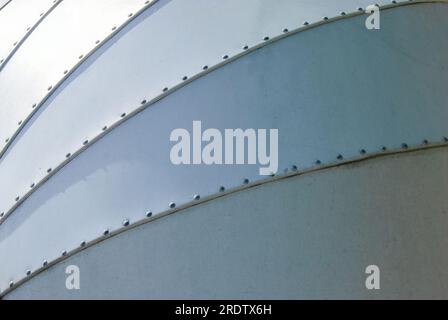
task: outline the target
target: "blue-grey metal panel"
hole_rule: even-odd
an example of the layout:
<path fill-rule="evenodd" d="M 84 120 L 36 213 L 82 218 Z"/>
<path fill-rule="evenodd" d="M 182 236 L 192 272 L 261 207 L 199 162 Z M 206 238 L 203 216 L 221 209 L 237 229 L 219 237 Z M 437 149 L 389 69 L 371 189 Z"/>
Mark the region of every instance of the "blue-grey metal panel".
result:
<path fill-rule="evenodd" d="M 37 185 L 48 176 L 47 170 L 59 166 L 64 160 L 67 153 L 75 154 L 87 140 L 91 141 L 103 132 L 101 128 L 115 124 L 125 112 L 127 116 L 140 107 L 143 100 L 149 101 L 160 96 L 164 88 L 172 88 L 186 82 L 182 78 L 198 76 L 204 65 L 212 67 L 223 62 L 223 56 L 229 56 L 228 60 L 245 52 L 243 48 L 247 45 L 250 50 L 265 43 L 265 37 L 273 38 L 284 33 L 285 27 L 291 32 L 298 28 L 303 28 L 304 20 L 311 24 L 324 22 L 323 17 L 342 18 L 341 12 L 346 12 L 346 16 L 367 6 L 371 1 L 284 0 L 280 3 L 268 0 L 212 0 L 185 0 L 181 1 L 161 1 L 128 26 L 108 45 L 103 47 L 73 74 L 43 107 L 43 112 L 38 112 L 38 118 L 25 126 L 24 134 L 19 136 L 0 166 L 0 181 L 8 181 L 0 187 L 0 211 L 7 215 L 16 204 L 16 197 L 23 198 L 30 190 L 30 185 Z M 78 53 L 86 50 L 76 47 L 80 42 L 88 47 L 98 38 L 90 28 L 100 29 L 113 23 L 105 17 L 98 17 L 99 9 L 90 8 L 95 22 L 85 21 L 88 36 L 84 36 L 84 31 L 76 31 L 76 42 L 60 54 L 62 62 L 53 58 L 41 62 L 29 57 L 30 49 L 26 58 L 45 72 L 45 79 L 34 79 L 30 82 L 18 72 L 11 72 L 3 79 L 16 90 L 1 104 L 15 114 L 4 118 L 8 123 L 0 127 L 0 131 L 23 126 L 23 115 L 31 112 L 34 101 L 51 85 L 62 76 L 62 71 L 78 57 Z M 53 14 L 53 19 L 45 22 L 45 30 L 40 32 L 47 37 L 53 34 L 49 29 L 58 30 L 68 22 L 64 21 L 67 3 Z M 360 23 L 360 37 L 366 41 L 375 33 L 367 30 Z M 41 37 L 33 40 L 36 45 L 56 51 L 53 45 L 46 46 Z M 69 32 L 62 30 L 63 37 L 61 47 L 71 38 Z M 29 97 L 34 89 L 22 90 L 25 85 L 37 90 L 33 99 Z M 379 5 L 392 3 L 388 1 L 379 1 Z M 433 34 L 433 30 L 427 29 L 423 32 Z M 388 33 L 387 26 L 380 33 Z M 0 88 L 8 88 L 0 81 Z M 390 41 L 398 34 L 394 31 Z M 56 76 L 48 78 L 54 70 Z M 398 4 L 408 2 L 398 0 Z M 20 85 L 14 79 L 19 79 Z"/>
<path fill-rule="evenodd" d="M 230 195 L 151 222 L 107 240 L 85 250 L 41 273 L 5 297 L 9 299 L 38 298 L 113 298 L 248 299 L 347 299 L 387 299 L 448 298 L 448 239 L 445 234 L 448 227 L 448 164 L 448 148 L 384 158 L 287 179 Z M 367 290 L 365 286 L 367 265 L 377 265 L 380 270 L 380 290 Z M 67 290 L 65 268 L 73 264 L 80 268 L 80 290 Z"/>
<path fill-rule="evenodd" d="M 170 131 L 177 128 L 191 128 L 192 120 L 202 120 L 205 128 L 279 128 L 279 165 L 281 170 L 294 164 L 301 168 L 311 167 L 317 158 L 325 162 L 335 161 L 339 153 L 348 158 L 357 156 L 362 147 L 369 152 L 378 151 L 383 146 L 399 149 L 404 141 L 411 146 L 421 144 L 423 140 L 440 141 L 446 130 L 447 117 L 446 94 L 447 75 L 442 68 L 446 65 L 448 41 L 445 35 L 447 5 L 420 5 L 383 12 L 383 28 L 388 28 L 389 32 L 367 34 L 364 28 L 364 18 L 348 19 L 289 37 L 250 54 L 187 85 L 126 122 L 94 144 L 46 183 L 17 209 L 0 227 L 0 257 L 2 261 L 1 286 L 22 278 L 26 269 L 37 270 L 45 259 L 50 261 L 60 256 L 61 252 L 78 247 L 81 242 L 95 239 L 106 229 L 114 230 L 119 228 L 126 217 L 132 222 L 141 220 L 149 208 L 156 215 L 166 210 L 172 201 L 179 205 L 190 202 L 195 194 L 203 196 L 215 194 L 220 186 L 239 187 L 245 177 L 252 181 L 260 179 L 257 165 L 231 166 L 173 166 L 168 158 L 172 144 L 169 140 Z"/>

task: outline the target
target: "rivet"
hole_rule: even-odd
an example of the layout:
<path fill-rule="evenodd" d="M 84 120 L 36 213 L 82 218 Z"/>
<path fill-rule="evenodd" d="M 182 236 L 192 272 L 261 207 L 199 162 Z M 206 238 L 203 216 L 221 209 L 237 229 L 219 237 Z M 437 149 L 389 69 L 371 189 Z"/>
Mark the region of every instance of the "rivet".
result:
<path fill-rule="evenodd" d="M 147 103 L 147 99 L 146 101 L 145 99 L 141 101 L 142 106 L 143 105 Z"/>
<path fill-rule="evenodd" d="M 30 27 L 28 27 L 27 30 L 28 31 L 32 28 Z"/>
<path fill-rule="evenodd" d="M 174 202 L 170 202 L 169 205 L 169 207 L 173 209 L 174 207 L 175 209 L 176 204 Z"/>
<path fill-rule="evenodd" d="M 126 115 L 126 113 L 122 113 L 121 116 L 121 118 L 124 118 Z"/>
<path fill-rule="evenodd" d="M 225 187 L 223 186 L 222 185 L 219 189 L 220 192 L 224 192 L 225 191 Z"/>
<path fill-rule="evenodd" d="M 66 158 L 70 158 L 71 154 L 72 153 L 67 153 L 66 156 Z"/>
<path fill-rule="evenodd" d="M 2 212 L 1 214 L 0 212 L 0 217 L 3 217 L 4 216 L 4 212 Z"/>
<path fill-rule="evenodd" d="M 103 232 L 103 235 L 106 236 L 109 234 L 109 229 L 105 229 Z"/>
<path fill-rule="evenodd" d="M 150 211 L 147 211 L 145 215 L 147 216 L 145 217 L 149 217 L 148 218 L 152 216 L 152 211 L 148 210 Z"/>
<path fill-rule="evenodd" d="M 423 144 L 426 145 L 430 144 L 429 143 L 429 142 L 426 138 L 424 141 L 423 139 Z"/>
<path fill-rule="evenodd" d="M 200 196 L 201 195 L 197 194 L 195 195 L 194 195 L 193 199 L 196 200 L 200 200 Z"/>
<path fill-rule="evenodd" d="M 362 155 L 366 154 L 366 150 L 365 149 L 361 149 L 360 152 Z"/>
<path fill-rule="evenodd" d="M 10 281 L 9 286 L 11 289 L 14 285 L 14 282 L 12 281 Z"/>
<path fill-rule="evenodd" d="M 44 14 L 45 13 L 41 13 L 40 16 L 43 16 Z"/>
<path fill-rule="evenodd" d="M 64 73 L 64 75 L 68 73 L 68 70 L 64 70 L 63 75 Z"/>
<path fill-rule="evenodd" d="M 364 9 L 360 7 L 359 6 L 358 11 L 364 11 Z"/>
<path fill-rule="evenodd" d="M 295 165 L 291 165 L 293 166 L 291 167 L 293 171 L 297 171 L 298 169 L 299 168 Z"/>
<path fill-rule="evenodd" d="M 345 12 L 341 12 L 341 15 L 344 16 L 347 14 Z"/>
<path fill-rule="evenodd" d="M 321 163 L 321 161 L 320 160 L 316 160 L 315 163 L 316 165 L 320 165 Z"/>
<path fill-rule="evenodd" d="M 48 264 L 47 260 L 44 260 L 42 265 L 44 266 L 44 267 L 48 265 Z"/>
<path fill-rule="evenodd" d="M 145 1 L 145 4 L 149 4 L 151 2 L 149 1 Z"/>
<path fill-rule="evenodd" d="M 267 36 L 266 35 L 263 39 L 264 41 L 268 41 L 270 38 Z"/>
<path fill-rule="evenodd" d="M 328 21 L 329 19 L 329 18 L 325 16 L 326 17 L 323 17 L 324 22 L 325 21 Z"/>
<path fill-rule="evenodd" d="M 112 31 L 116 30 L 116 26 L 114 26 L 113 28 L 112 26 Z"/>
<path fill-rule="evenodd" d="M 102 131 L 106 131 L 108 127 L 106 126 L 105 125 L 102 129 Z"/>
<path fill-rule="evenodd" d="M 27 276 L 31 275 L 31 270 L 27 270 L 26 273 Z"/>
<path fill-rule="evenodd" d="M 5 141 L 7 144 L 9 142 L 9 138 L 6 138 Z"/>
<path fill-rule="evenodd" d="M 81 55 L 77 58 L 81 59 L 85 56 L 83 55 Z"/>
<path fill-rule="evenodd" d="M 249 184 L 249 179 L 245 178 L 243 181 L 244 184 Z"/>
<path fill-rule="evenodd" d="M 21 119 L 18 123 L 19 127 L 22 123 L 22 120 Z"/>
<path fill-rule="evenodd" d="M 62 253 L 62 256 L 66 256 L 67 255 L 67 251 L 64 250 Z"/>
<path fill-rule="evenodd" d="M 302 24 L 306 26 L 309 25 L 309 22 L 306 21 Z"/>
<path fill-rule="evenodd" d="M 181 79 L 184 81 L 185 81 L 189 78 L 186 76 L 185 76 Z"/>
<path fill-rule="evenodd" d="M 36 103 L 32 105 L 32 108 L 34 108 L 38 105 Z"/>
<path fill-rule="evenodd" d="M 203 70 L 207 70 L 208 68 L 207 64 L 206 66 L 205 64 L 203 67 Z"/>
<path fill-rule="evenodd" d="M 86 243 L 87 242 L 83 241 L 80 243 L 80 247 L 85 247 Z"/>
<path fill-rule="evenodd" d="M 132 17 L 133 15 L 133 13 L 131 13 L 127 15 L 129 16 L 127 17 Z"/>
<path fill-rule="evenodd" d="M 17 45 L 17 42 L 16 42 L 12 45 L 15 46 Z"/>
<path fill-rule="evenodd" d="M 230 57 L 228 55 L 224 55 L 222 58 L 225 60 L 226 60 Z"/>
<path fill-rule="evenodd" d="M 16 202 L 19 201 L 20 197 L 18 195 L 15 199 Z"/>
<path fill-rule="evenodd" d="M 391 2 L 394 4 L 398 3 L 394 0 Z"/>
<path fill-rule="evenodd" d="M 343 160 L 343 155 L 339 154 L 337 157 L 338 160 Z"/>
<path fill-rule="evenodd" d="M 446 142 L 448 142 L 448 137 L 443 137 L 443 141 Z"/>
<path fill-rule="evenodd" d="M 122 222 L 123 226 L 127 227 L 128 225 L 129 227 L 129 223 L 130 223 L 128 219 L 126 219 Z"/>
<path fill-rule="evenodd" d="M 404 143 L 401 145 L 403 149 L 408 149 L 408 145 L 405 143 Z"/>
<path fill-rule="evenodd" d="M 31 189 L 35 187 L 35 183 L 32 183 L 30 186 Z"/>
<path fill-rule="evenodd" d="M 284 33 L 288 33 L 290 31 L 286 28 L 284 28 L 283 31 Z"/>
<path fill-rule="evenodd" d="M 52 168 L 48 168 L 47 171 L 47 173 L 50 173 L 52 170 Z"/>
<path fill-rule="evenodd" d="M 95 43 L 95 44 L 99 44 L 100 42 L 100 40 L 96 40 Z"/>
<path fill-rule="evenodd" d="M 52 89 L 52 86 L 50 86 L 46 89 L 49 91 Z"/>
<path fill-rule="evenodd" d="M 248 45 L 244 45 L 246 46 L 243 46 L 243 50 L 248 50 L 249 46 L 248 48 Z"/>
<path fill-rule="evenodd" d="M 85 140 L 83 143 L 83 145 L 87 145 L 89 142 L 89 140 Z"/>
<path fill-rule="evenodd" d="M 383 151 L 387 151 L 387 147 L 386 146 L 382 146 L 381 150 Z"/>
<path fill-rule="evenodd" d="M 168 88 L 166 86 L 163 90 L 163 92 L 167 92 L 168 90 Z"/>

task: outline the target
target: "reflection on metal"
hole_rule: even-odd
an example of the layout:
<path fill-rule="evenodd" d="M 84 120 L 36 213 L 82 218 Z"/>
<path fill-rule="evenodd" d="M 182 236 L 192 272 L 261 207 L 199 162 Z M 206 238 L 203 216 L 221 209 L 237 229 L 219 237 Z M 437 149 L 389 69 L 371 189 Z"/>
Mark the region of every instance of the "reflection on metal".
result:
<path fill-rule="evenodd" d="M 442 67 L 447 64 L 446 1 L 422 1 L 419 5 L 407 6 L 411 1 L 381 1 L 382 21 L 383 31 L 373 32 L 365 30 L 363 9 L 369 1 L 346 0 L 339 2 L 286 0 L 280 5 L 264 0 L 237 1 L 179 0 L 140 1 L 90 2 L 64 0 L 36 29 L 0 72 L 0 111 L 0 136 L 10 128 L 15 131 L 6 141 L 0 161 L 0 294 L 17 293 L 17 297 L 48 285 L 49 274 L 66 259 L 76 259 L 80 250 L 100 248 L 120 234 L 133 236 L 138 226 L 175 212 L 201 209 L 205 205 L 213 212 L 223 199 L 239 197 L 240 191 L 272 186 L 272 199 L 281 198 L 276 188 L 295 176 L 342 171 L 350 176 L 355 164 L 375 157 L 382 171 L 395 166 L 388 157 L 405 152 L 410 168 L 427 163 L 440 165 L 440 157 L 430 154 L 446 154 L 448 109 L 446 105 L 448 76 Z M 267 178 L 259 177 L 257 166 L 173 166 L 169 160 L 169 133 L 175 128 L 188 128 L 195 119 L 213 128 L 279 128 L 280 174 Z M 108 26 L 105 35 L 89 39 L 68 34 L 77 53 L 65 50 L 58 61 L 45 60 L 40 67 L 21 70 L 22 61 L 34 59 L 31 54 L 34 47 L 50 48 L 49 43 L 61 38 L 61 48 L 69 43 L 62 33 L 55 32 L 51 40 L 45 38 L 49 31 L 64 25 L 67 14 L 75 9 L 87 16 L 84 35 Z M 22 98 L 17 79 L 29 84 L 39 69 L 45 71 Z M 396 176 L 396 184 L 411 192 L 413 186 L 401 176 Z M 366 190 L 349 196 L 357 202 L 365 198 L 370 187 L 367 182 Z M 391 205 L 380 197 L 367 211 Z M 417 151 L 424 154 L 422 162 L 408 160 Z M 275 205 L 256 213 L 262 216 L 276 211 Z M 316 203 L 308 208 L 307 214 L 314 215 L 319 209 Z M 328 200 L 335 190 L 329 185 L 323 197 Z M 443 204 L 440 199 L 428 195 L 424 195 L 436 205 Z M 417 206 L 423 207 L 426 200 L 422 196 Z M 347 201 L 348 195 L 339 194 L 338 199 Z M 355 205 L 346 204 L 354 215 Z M 146 295 L 139 287 L 134 294 Z M 302 189 L 299 182 L 291 191 Z M 395 197 L 398 205 L 406 199 Z M 102 14 L 105 8 L 111 8 L 106 16 Z M 428 167 L 427 176 L 435 176 Z M 271 288 L 273 296 L 279 288 Z M 360 171 L 371 172 L 368 166 Z M 223 211 L 233 211 L 233 205 Z"/>
<path fill-rule="evenodd" d="M 100 237 L 49 263 L 52 272 L 40 267 L 28 278 L 21 280 L 16 290 L 7 289 L 4 293 L 6 299 L 25 298 L 124 298 L 128 297 L 186 299 L 274 299 L 310 299 L 372 298 L 372 293 L 366 290 L 362 279 L 363 269 L 373 261 L 382 266 L 384 274 L 388 274 L 386 286 L 374 294 L 375 298 L 447 298 L 444 284 L 448 279 L 448 274 L 439 266 L 446 261 L 448 240 L 445 235 L 448 220 L 444 214 L 430 215 L 426 210 L 429 202 L 436 200 L 432 210 L 447 212 L 448 204 L 445 196 L 448 150 L 446 146 L 391 152 L 301 173 L 290 173 L 252 185 L 246 186 L 166 212 L 155 219 L 145 219 L 110 233 L 107 238 Z M 81 294 L 66 290 L 59 283 L 67 265 L 78 265 L 84 274 Z M 426 188 L 420 190 L 415 188 L 414 181 L 422 182 Z M 417 239 L 413 230 L 417 225 L 422 232 Z M 408 273 L 412 275 L 412 281 L 400 281 Z M 374 196 L 368 193 L 359 192 L 359 188 L 367 188 Z M 377 199 L 382 199 L 383 208 L 379 211 Z M 103 272 L 94 274 L 87 272 L 93 268 Z M 434 242 L 439 244 L 429 251 Z"/>

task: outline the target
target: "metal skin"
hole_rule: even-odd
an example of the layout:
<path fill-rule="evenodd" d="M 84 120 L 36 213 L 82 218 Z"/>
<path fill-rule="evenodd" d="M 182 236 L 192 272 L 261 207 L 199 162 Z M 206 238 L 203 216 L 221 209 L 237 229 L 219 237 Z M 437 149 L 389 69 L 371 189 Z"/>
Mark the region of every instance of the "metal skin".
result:
<path fill-rule="evenodd" d="M 402 298 L 446 296 L 446 273 L 429 264 L 424 254 L 412 260 L 416 264 L 406 269 L 403 262 L 411 260 L 412 247 L 434 244 L 428 254 L 440 264 L 448 258 L 439 244 L 447 241 L 441 229 L 428 230 L 428 222 L 444 227 L 446 204 L 441 195 L 446 191 L 447 82 L 447 5 L 441 2 L 394 7 L 381 12 L 381 31 L 368 31 L 364 25 L 366 17 L 356 9 L 370 4 L 365 1 L 324 2 L 314 1 L 285 1 L 281 6 L 268 1 L 159 1 L 144 10 L 135 19 L 122 24 L 122 29 L 64 75 L 56 76 L 59 88 L 50 88 L 38 111 L 29 115 L 29 122 L 20 126 L 0 159 L 0 212 L 4 211 L 0 227 L 0 292 L 8 298 L 156 297 L 197 298 L 357 298 L 364 297 Z M 170 132 L 177 128 L 190 129 L 193 120 L 201 120 L 205 128 L 279 128 L 279 173 L 272 178 L 258 176 L 259 165 L 223 166 L 174 166 L 170 161 Z M 7 113 L 21 113 L 19 87 L 2 88 L 1 79 L 21 79 L 21 73 L 34 78 L 32 68 L 14 76 L 4 71 L 20 67 L 19 61 L 32 53 L 26 43 L 49 43 L 43 33 L 65 23 L 64 0 L 34 31 L 0 72 L 1 110 Z M 364 286 L 364 269 L 370 257 L 381 266 L 401 262 L 396 268 L 385 267 L 389 288 L 372 294 Z M 96 278 L 77 292 L 67 292 L 60 272 L 70 263 L 80 264 L 85 279 Z M 373 167 L 350 165 L 343 160 L 364 159 L 387 148 L 393 153 L 424 145 L 420 153 L 377 159 Z M 320 188 L 309 188 L 306 178 L 280 179 L 294 167 L 300 171 L 319 170 L 332 163 L 342 165 L 315 175 Z M 420 195 L 414 199 L 412 211 L 405 203 L 410 199 L 406 194 L 385 194 L 389 185 Z M 423 268 L 432 276 L 407 284 L 398 281 Z M 356 229 L 360 236 L 353 238 L 357 250 L 344 251 L 346 231 Z M 226 249 L 220 256 L 219 269 L 207 254 L 223 247 L 242 249 L 234 254 Z M 365 217 L 394 211 L 397 220 L 359 220 L 358 214 Z M 49 67 L 49 60 L 39 66 L 43 80 L 60 66 Z M 392 235 L 408 239 L 380 253 Z M 324 239 L 320 244 L 312 234 L 316 232 L 335 236 L 330 247 Z M 2 129 L 7 129 L 12 117 L 1 115 Z M 406 237 L 409 230 L 419 230 L 419 236 L 411 241 Z M 380 179 L 371 179 L 379 172 L 397 172 Z M 86 23 L 98 30 L 109 21 Z M 32 89 L 22 99 L 33 97 L 36 83 L 28 82 Z M 403 172 L 419 171 L 412 182 Z M 160 271 L 147 268 L 155 257 Z M 435 185 L 423 189 L 415 187 L 432 180 Z M 109 11 L 119 17 L 129 7 Z M 256 251 L 260 260 L 241 254 Z M 257 234 L 243 231 L 253 223 Z M 138 260 L 130 271 L 124 262 Z M 116 284 L 108 281 L 118 275 L 124 274 Z M 220 186 L 230 191 L 221 199 Z M 310 189 L 298 202 L 295 195 Z M 262 183 L 255 193 L 246 189 Z M 116 262 L 125 250 L 127 257 L 120 263 Z M 88 43 L 76 37 L 75 46 Z M 427 223 L 421 223 L 422 214 L 429 215 Z M 304 217 L 316 219 L 309 227 Z M 216 242 L 206 238 L 217 233 Z M 172 248 L 182 238 L 182 247 Z M 339 190 L 338 180 L 347 182 Z M 224 23 L 232 17 L 232 26 Z M 271 206 L 265 202 L 276 198 Z M 397 259 L 387 260 L 392 253 Z"/>

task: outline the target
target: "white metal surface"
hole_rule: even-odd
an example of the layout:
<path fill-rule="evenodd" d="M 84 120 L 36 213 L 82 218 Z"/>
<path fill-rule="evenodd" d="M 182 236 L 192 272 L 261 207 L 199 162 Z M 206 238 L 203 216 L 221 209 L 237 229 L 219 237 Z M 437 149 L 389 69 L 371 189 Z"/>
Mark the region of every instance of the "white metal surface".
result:
<path fill-rule="evenodd" d="M 16 49 L 16 47 L 20 42 L 32 28 L 53 5 L 57 1 L 51 0 L 14 0 L 3 8 L 0 13 L 0 69 L 3 68 L 3 65 L 8 56 Z M 3 1 L 0 4 L 0 9 L 4 4 L 8 1 Z"/>
<path fill-rule="evenodd" d="M 129 114 L 141 106 L 141 101 L 154 99 L 160 95 L 164 87 L 171 88 L 182 83 L 185 76 L 192 77 L 201 72 L 204 65 L 213 66 L 223 62 L 223 55 L 231 57 L 242 52 L 245 45 L 252 47 L 264 42 L 264 36 L 273 37 L 283 33 L 283 29 L 293 30 L 302 27 L 305 20 L 311 23 L 322 21 L 323 17 L 340 17 L 341 12 L 357 12 L 358 7 L 366 7 L 370 2 L 350 0 L 334 2 L 299 1 L 293 0 L 282 1 L 281 5 L 268 0 L 228 1 L 190 0 L 186 1 L 161 1 L 129 25 L 108 45 L 100 49 L 82 65 L 52 97 L 36 115 L 36 119 L 29 123 L 3 159 L 0 168 L 0 181 L 9 181 L 0 185 L 0 212 L 7 214 L 16 203 L 16 197 L 23 198 L 30 190 L 30 185 L 37 184 L 48 176 L 47 170 L 59 166 L 65 159 L 67 153 L 73 154 L 82 147 L 84 141 L 93 139 L 99 135 L 104 126 L 110 126 L 118 120 L 123 113 Z M 62 22 L 56 19 L 46 21 L 47 28 L 53 28 Z M 62 7 L 52 14 L 63 17 Z M 18 79 L 16 74 L 3 77 Z M 9 110 L 13 104 L 3 103 Z M 9 124 L 16 122 L 5 117 Z M 391 4 L 388 0 L 378 4 Z M 404 4 L 409 1 L 397 1 Z M 20 113 L 17 108 L 13 113 Z M 16 90 L 14 97 L 20 93 Z"/>
<path fill-rule="evenodd" d="M 137 221 L 143 218 L 147 210 L 152 209 L 155 215 L 166 210 L 172 201 L 179 205 L 190 202 L 194 194 L 205 196 L 215 194 L 221 185 L 228 187 L 240 186 L 244 178 L 259 179 L 257 166 L 174 167 L 169 160 L 171 129 L 190 128 L 193 120 L 201 119 L 206 127 L 222 128 L 278 128 L 280 133 L 279 150 L 280 170 L 295 164 L 300 168 L 311 167 L 316 159 L 331 163 L 340 153 L 346 157 L 356 157 L 362 147 L 369 152 L 378 151 L 384 145 L 390 148 L 400 148 L 403 142 L 418 146 L 423 140 L 438 141 L 446 134 L 446 90 L 447 76 L 442 67 L 446 63 L 448 47 L 445 16 L 448 9 L 445 5 L 425 5 L 391 10 L 383 14 L 383 24 L 395 32 L 365 34 L 364 18 L 349 19 L 289 37 L 256 51 L 187 85 L 126 122 L 93 145 L 46 183 L 9 217 L 0 228 L 0 260 L 4 261 L 0 287 L 12 281 L 23 278 L 26 269 L 37 270 L 45 259 L 50 261 L 60 256 L 61 252 L 78 247 L 81 242 L 97 238 L 106 229 L 114 230 L 120 228 L 123 220 Z M 434 41 L 426 41 L 429 30 L 441 30 L 430 35 Z M 402 51 L 413 53 L 412 58 L 403 59 Z M 27 252 L 19 258 L 12 258 L 16 252 Z M 416 63 L 423 57 L 432 63 Z M 372 96 L 372 88 L 382 93 Z M 419 81 L 401 81 L 413 77 Z M 420 84 L 431 83 L 428 87 Z"/>

